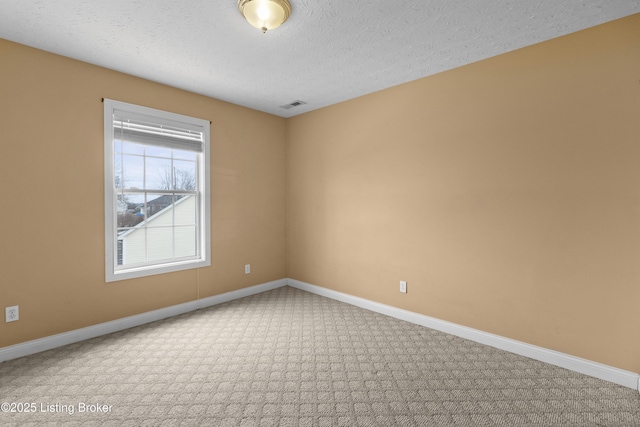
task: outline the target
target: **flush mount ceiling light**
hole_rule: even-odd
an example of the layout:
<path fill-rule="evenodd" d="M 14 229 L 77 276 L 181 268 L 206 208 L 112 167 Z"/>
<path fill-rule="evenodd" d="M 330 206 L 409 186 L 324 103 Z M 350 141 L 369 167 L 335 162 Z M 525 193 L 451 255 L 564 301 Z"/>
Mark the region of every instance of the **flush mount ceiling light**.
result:
<path fill-rule="evenodd" d="M 253 26 L 262 30 L 264 34 L 268 30 L 274 29 L 278 27 L 287 20 L 291 12 L 291 6 L 288 0 L 238 0 L 238 7 L 241 13 L 248 22 Z"/>

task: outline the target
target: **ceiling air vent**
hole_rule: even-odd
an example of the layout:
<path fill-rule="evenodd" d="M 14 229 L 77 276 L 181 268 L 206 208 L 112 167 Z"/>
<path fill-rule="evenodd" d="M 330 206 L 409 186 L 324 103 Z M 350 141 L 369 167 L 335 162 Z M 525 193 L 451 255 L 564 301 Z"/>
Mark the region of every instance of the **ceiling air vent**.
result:
<path fill-rule="evenodd" d="M 300 106 L 300 105 L 304 105 L 307 103 L 299 100 L 297 100 L 285 105 L 281 105 L 280 108 L 287 109 L 289 109 Z"/>

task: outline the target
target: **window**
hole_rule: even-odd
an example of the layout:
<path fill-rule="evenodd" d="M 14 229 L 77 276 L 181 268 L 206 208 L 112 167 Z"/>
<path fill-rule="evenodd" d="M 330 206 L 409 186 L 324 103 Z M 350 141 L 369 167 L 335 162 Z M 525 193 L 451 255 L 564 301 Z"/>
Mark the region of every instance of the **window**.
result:
<path fill-rule="evenodd" d="M 105 141 L 105 212 L 106 278 L 107 282 L 206 266 L 210 265 L 209 128 L 208 121 L 106 99 L 104 103 Z"/>

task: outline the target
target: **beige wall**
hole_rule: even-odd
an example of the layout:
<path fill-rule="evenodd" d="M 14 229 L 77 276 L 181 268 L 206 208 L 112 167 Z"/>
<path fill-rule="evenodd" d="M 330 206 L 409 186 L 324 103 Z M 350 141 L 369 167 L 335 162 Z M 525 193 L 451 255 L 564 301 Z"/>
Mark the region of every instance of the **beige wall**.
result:
<path fill-rule="evenodd" d="M 0 243 L 0 307 L 20 305 L 20 321 L 11 323 L 0 322 L 0 347 L 189 301 L 285 277 L 285 120 L 277 117 L 147 81 L 5 41 L 0 39 L 0 177 L 2 183 L 0 217 L 2 236 Z M 212 216 L 212 267 L 105 284 L 103 158 L 103 97 L 211 120 L 212 164 L 211 174 Z M 246 262 L 252 265 L 251 275 L 243 274 Z"/>
<path fill-rule="evenodd" d="M 436 75 L 293 118 L 287 123 L 287 258 L 288 277 L 640 373 L 640 68 L 640 14 L 604 25 Z M 398 292 L 399 280 L 408 280 L 408 294 Z"/>

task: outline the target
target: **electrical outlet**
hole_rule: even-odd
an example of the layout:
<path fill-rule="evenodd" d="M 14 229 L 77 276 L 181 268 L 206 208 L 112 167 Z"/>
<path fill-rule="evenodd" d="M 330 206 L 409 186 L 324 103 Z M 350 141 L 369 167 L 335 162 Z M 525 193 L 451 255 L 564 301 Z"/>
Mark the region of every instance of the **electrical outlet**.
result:
<path fill-rule="evenodd" d="M 19 306 L 15 305 L 17 306 L 5 307 L 6 321 L 7 323 L 19 320 Z"/>
<path fill-rule="evenodd" d="M 250 274 L 251 272 L 251 268 L 250 264 L 246 264 L 245 267 L 245 274 Z"/>
<path fill-rule="evenodd" d="M 405 281 L 400 281 L 400 292 L 403 293 L 407 293 L 407 282 Z"/>

